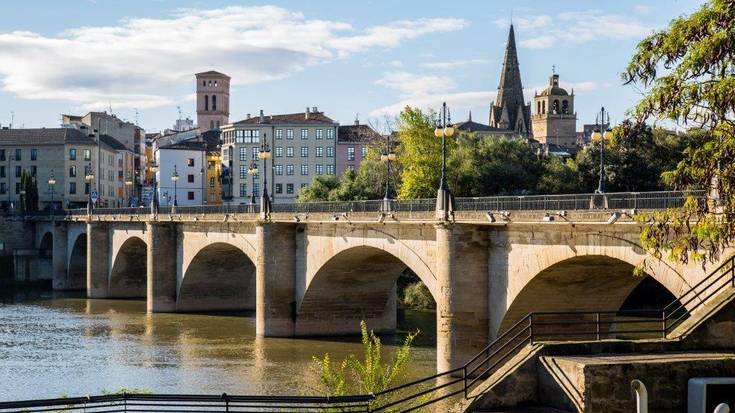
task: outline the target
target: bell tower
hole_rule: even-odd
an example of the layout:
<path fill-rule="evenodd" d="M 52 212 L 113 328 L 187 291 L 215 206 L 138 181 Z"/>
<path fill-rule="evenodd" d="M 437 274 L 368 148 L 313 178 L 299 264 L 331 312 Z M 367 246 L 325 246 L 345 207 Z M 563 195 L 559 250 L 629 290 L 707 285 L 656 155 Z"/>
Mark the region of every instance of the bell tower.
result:
<path fill-rule="evenodd" d="M 213 129 L 219 129 L 220 127 L 229 123 L 230 85 L 230 77 L 222 73 L 214 71 L 210 71 L 195 74 L 197 85 L 196 89 L 197 101 L 197 123 L 201 132 Z"/>
<path fill-rule="evenodd" d="M 553 71 L 549 81 L 549 86 L 539 93 L 535 93 L 533 106 L 535 113 L 532 117 L 533 138 L 543 145 L 551 145 L 561 148 L 576 148 L 576 114 L 574 110 L 574 92 L 569 93 L 559 86 L 559 75 Z"/>

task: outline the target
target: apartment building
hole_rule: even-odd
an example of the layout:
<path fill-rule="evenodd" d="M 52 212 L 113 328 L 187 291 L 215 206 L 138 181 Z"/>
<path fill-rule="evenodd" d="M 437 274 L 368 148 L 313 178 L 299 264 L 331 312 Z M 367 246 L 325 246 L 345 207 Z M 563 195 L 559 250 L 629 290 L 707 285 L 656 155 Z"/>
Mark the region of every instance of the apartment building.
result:
<path fill-rule="evenodd" d="M 337 152 L 337 174 L 341 176 L 348 170 L 357 171 L 361 162 L 367 155 L 369 146 L 384 138 L 377 132 L 368 125 L 360 124 L 357 119 L 353 125 L 347 125 L 339 126 L 337 144 L 336 148 Z"/>
<path fill-rule="evenodd" d="M 20 180 L 24 170 L 36 177 L 39 197 L 39 209 L 45 209 L 51 205 L 52 197 L 55 207 L 82 207 L 86 205 L 90 192 L 96 190 L 99 194 L 99 205 L 114 205 L 116 198 L 115 186 L 117 173 L 115 161 L 117 150 L 103 142 L 98 143 L 94 135 L 88 135 L 84 129 L 62 128 L 41 128 L 37 129 L 0 129 L 0 204 L 5 211 L 19 205 L 22 190 Z M 94 180 L 87 182 L 85 177 L 90 169 L 94 175 Z M 48 184 L 51 177 L 55 179 L 55 185 Z"/>
<path fill-rule="evenodd" d="M 224 201 L 239 204 L 249 202 L 251 195 L 259 198 L 266 172 L 270 194 L 274 202 L 280 203 L 295 202 L 301 189 L 310 184 L 314 176 L 323 175 L 334 175 L 336 171 L 336 141 L 339 124 L 319 111 L 317 106 L 300 113 L 265 115 L 261 110 L 259 115 L 254 117 L 247 115 L 245 119 L 222 127 L 222 162 L 225 168 Z M 263 171 L 263 162 L 258 159 L 258 152 L 263 141 L 270 145 L 272 157 L 268 162 L 268 171 Z M 259 171 L 254 183 L 248 170 L 254 162 Z"/>

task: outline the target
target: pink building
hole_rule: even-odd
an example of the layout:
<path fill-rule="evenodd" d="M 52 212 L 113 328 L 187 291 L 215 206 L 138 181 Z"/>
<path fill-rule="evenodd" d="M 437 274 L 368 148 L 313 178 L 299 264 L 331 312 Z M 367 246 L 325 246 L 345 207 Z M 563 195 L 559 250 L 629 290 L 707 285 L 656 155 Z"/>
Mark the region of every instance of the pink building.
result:
<path fill-rule="evenodd" d="M 366 155 L 370 144 L 376 140 L 382 139 L 382 136 L 369 126 L 360 124 L 356 120 L 354 125 L 339 126 L 338 131 L 338 137 L 336 147 L 336 153 L 337 175 L 341 176 L 346 170 L 350 169 L 357 171 L 361 162 Z"/>
<path fill-rule="evenodd" d="M 217 129 L 229 123 L 230 89 L 230 77 L 219 72 L 213 71 L 209 71 L 195 74 L 197 85 L 196 89 L 197 101 L 197 124 L 201 132 L 213 129 Z"/>

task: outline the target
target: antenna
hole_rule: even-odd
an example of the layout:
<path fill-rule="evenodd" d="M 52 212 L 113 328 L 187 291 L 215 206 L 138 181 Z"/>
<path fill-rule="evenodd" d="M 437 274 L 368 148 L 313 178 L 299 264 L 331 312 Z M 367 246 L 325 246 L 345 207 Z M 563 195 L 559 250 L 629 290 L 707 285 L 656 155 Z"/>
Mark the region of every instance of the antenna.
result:
<path fill-rule="evenodd" d="M 181 120 L 182 118 L 182 111 L 180 106 L 177 106 L 178 115 L 178 119 Z"/>
<path fill-rule="evenodd" d="M 556 74 L 556 65 L 552 65 L 552 74 Z"/>
<path fill-rule="evenodd" d="M 14 122 L 14 111 L 10 111 L 11 117 L 10 128 L 11 130 Z"/>
<path fill-rule="evenodd" d="M 135 118 L 135 124 L 137 127 L 138 123 L 139 112 L 137 108 L 134 108 Z"/>
<path fill-rule="evenodd" d="M 112 110 L 111 101 L 108 101 L 109 110 L 109 114 L 111 115 L 113 114 Z"/>

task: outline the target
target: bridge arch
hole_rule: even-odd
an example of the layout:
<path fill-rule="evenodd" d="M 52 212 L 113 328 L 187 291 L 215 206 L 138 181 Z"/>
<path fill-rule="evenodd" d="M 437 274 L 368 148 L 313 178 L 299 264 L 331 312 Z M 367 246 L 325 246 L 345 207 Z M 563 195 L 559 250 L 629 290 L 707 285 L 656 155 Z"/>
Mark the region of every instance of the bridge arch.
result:
<path fill-rule="evenodd" d="M 296 335 L 330 335 L 359 333 L 360 321 L 365 319 L 369 328 L 377 332 L 393 332 L 396 328 L 396 280 L 406 268 L 410 268 L 427 287 L 436 302 L 436 280 L 433 274 L 421 265 L 422 261 L 411 259 L 405 261 L 400 256 L 407 257 L 406 252 L 397 247 L 385 249 L 363 244 L 338 249 L 326 259 L 311 273 L 307 274 L 307 282 L 301 299 L 297 303 L 295 325 Z"/>
<path fill-rule="evenodd" d="M 39 251 L 42 256 L 51 256 L 53 249 L 53 233 L 50 231 L 46 231 L 41 237 L 38 246 Z"/>
<path fill-rule="evenodd" d="M 145 298 L 147 289 L 147 245 L 145 241 L 139 237 L 135 236 L 131 236 L 124 241 L 116 252 L 113 257 L 109 278 L 108 296 L 112 298 Z"/>
<path fill-rule="evenodd" d="M 65 284 L 67 289 L 83 289 L 86 285 L 87 261 L 87 234 L 83 232 L 75 234 L 71 239 L 72 240 L 72 246 L 69 250 L 69 255 L 67 269 L 67 279 Z"/>
<path fill-rule="evenodd" d="M 224 242 L 214 242 L 203 247 L 193 256 L 187 266 L 183 270 L 177 296 L 176 311 L 238 311 L 255 309 L 256 291 L 256 271 L 254 263 L 242 249 L 234 245 Z"/>

